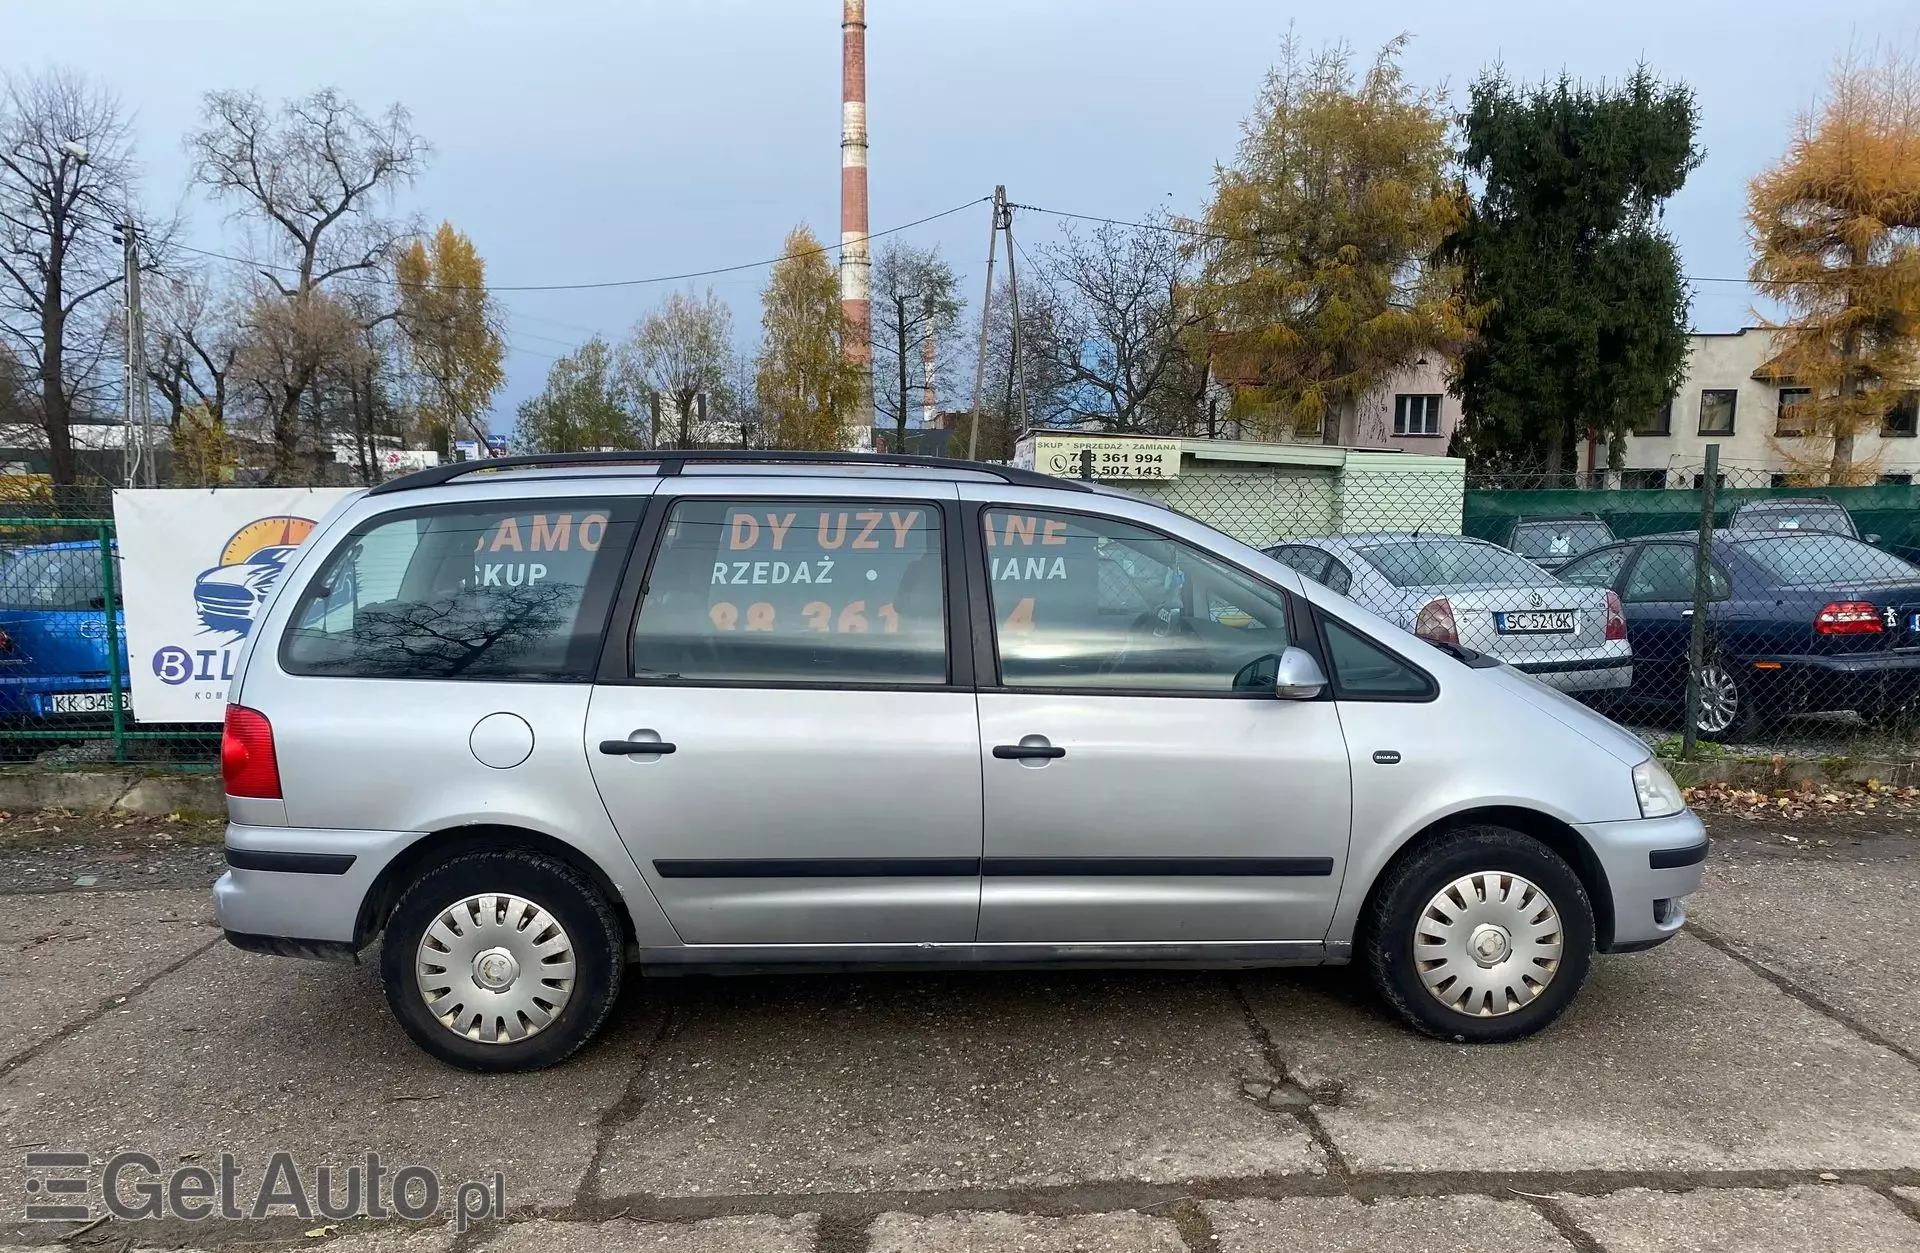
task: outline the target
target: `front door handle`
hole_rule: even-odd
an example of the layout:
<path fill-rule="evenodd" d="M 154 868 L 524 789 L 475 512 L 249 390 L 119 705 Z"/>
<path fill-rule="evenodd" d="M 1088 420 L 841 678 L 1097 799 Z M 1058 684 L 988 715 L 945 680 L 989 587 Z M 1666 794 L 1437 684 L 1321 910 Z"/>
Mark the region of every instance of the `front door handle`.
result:
<path fill-rule="evenodd" d="M 1050 760 L 1062 758 L 1067 754 L 1063 746 L 1014 744 L 1012 745 L 995 745 L 992 750 L 993 758 L 1005 760 L 1018 760 L 1039 759 Z"/>
<path fill-rule="evenodd" d="M 608 739 L 599 742 L 599 752 L 609 755 L 667 755 L 677 751 L 677 747 L 674 743 L 661 741 Z"/>

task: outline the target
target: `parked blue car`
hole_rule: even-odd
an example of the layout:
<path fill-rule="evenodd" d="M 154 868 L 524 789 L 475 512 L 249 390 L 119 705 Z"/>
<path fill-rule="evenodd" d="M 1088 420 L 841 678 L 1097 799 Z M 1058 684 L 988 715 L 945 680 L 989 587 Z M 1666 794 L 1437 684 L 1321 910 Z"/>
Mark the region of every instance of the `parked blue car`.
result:
<path fill-rule="evenodd" d="M 111 714 L 113 700 L 98 542 L 75 541 L 28 546 L 0 554 L 0 719 L 30 723 L 56 718 L 65 723 L 81 715 L 103 718 Z M 115 611 L 121 675 L 127 673 L 123 614 Z"/>
<path fill-rule="evenodd" d="M 1797 713 L 1856 709 L 1872 723 L 1906 717 L 1920 700 L 1920 567 L 1857 539 L 1822 532 L 1721 531 L 1710 548 L 1707 654 L 1701 675 L 1702 703 L 1696 729 L 1707 738 L 1741 740 L 1758 735 L 1769 721 Z M 1634 538 L 1586 553 L 1556 572 L 1566 582 L 1613 589 L 1624 604 L 1635 667 L 1628 700 L 1678 707 L 1684 700 L 1692 622 L 1697 536 L 1685 533 Z"/>

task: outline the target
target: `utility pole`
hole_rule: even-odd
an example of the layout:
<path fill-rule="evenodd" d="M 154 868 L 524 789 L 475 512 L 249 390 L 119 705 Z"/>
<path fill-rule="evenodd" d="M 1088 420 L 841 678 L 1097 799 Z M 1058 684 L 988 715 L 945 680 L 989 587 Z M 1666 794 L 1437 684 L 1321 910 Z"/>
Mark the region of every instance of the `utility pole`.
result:
<path fill-rule="evenodd" d="M 141 300 L 138 231 L 130 214 L 123 223 L 116 223 L 113 230 L 123 248 L 124 280 L 123 296 L 126 337 L 124 391 L 123 460 L 127 487 L 154 487 L 157 481 L 144 353 L 144 322 Z"/>
<path fill-rule="evenodd" d="M 985 287 L 980 313 L 980 331 L 967 456 L 969 460 L 977 460 L 979 428 L 982 420 L 982 400 L 987 349 L 991 293 L 996 251 L 1003 231 L 1007 231 L 1009 266 L 1010 274 L 1012 269 L 1011 228 L 1011 211 L 1007 203 L 1004 185 L 999 185 L 994 190 Z M 1017 324 L 1014 333 L 1018 334 Z"/>

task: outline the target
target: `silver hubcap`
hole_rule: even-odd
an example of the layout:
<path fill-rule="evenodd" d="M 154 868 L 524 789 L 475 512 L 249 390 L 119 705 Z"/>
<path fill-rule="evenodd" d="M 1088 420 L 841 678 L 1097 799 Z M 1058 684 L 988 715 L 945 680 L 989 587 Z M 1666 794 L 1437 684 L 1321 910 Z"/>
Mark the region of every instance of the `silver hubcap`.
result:
<path fill-rule="evenodd" d="M 1700 730 L 1712 733 L 1723 732 L 1733 724 L 1738 712 L 1739 692 L 1731 674 L 1717 664 L 1710 663 L 1702 667 L 1700 674 L 1701 701 L 1697 724 Z"/>
<path fill-rule="evenodd" d="M 1422 983 L 1436 1000 L 1459 1013 L 1493 1018 L 1516 1011 L 1531 1003 L 1551 982 L 1559 968 L 1564 939 L 1556 908 L 1541 888 L 1521 876 L 1485 871 L 1456 879 L 1433 897 L 1422 912 L 1413 937 L 1414 958 Z"/>
<path fill-rule="evenodd" d="M 569 936 L 554 917 L 536 903 L 510 894 L 473 895 L 449 907 L 429 926 L 416 952 L 416 979 L 424 1002 L 442 1025 L 459 1036 L 485 1043 L 511 1043 L 535 1035 L 553 1022 L 569 1001 L 574 985 L 575 959 Z"/>

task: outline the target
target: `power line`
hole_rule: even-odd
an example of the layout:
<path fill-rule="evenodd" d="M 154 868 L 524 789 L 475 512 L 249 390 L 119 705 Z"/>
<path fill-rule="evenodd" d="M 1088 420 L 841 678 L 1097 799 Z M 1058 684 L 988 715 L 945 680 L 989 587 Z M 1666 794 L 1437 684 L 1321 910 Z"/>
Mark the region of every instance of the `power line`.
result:
<path fill-rule="evenodd" d="M 1028 204 L 1015 204 L 1010 207 L 1056 217 L 1142 230 L 1153 230 L 1201 240 L 1242 243 L 1259 243 L 1259 238 L 1204 231 L 1171 223 L 1141 222 L 1059 210 Z M 1686 282 L 1707 283 L 1728 283 L 1756 287 L 1761 285 L 1746 277 L 1712 276 L 1684 274 L 1680 276 Z"/>
<path fill-rule="evenodd" d="M 844 240 L 763 260 L 689 272 L 640 278 L 579 283 L 527 284 L 488 284 L 483 289 L 491 293 L 604 290 L 683 281 L 761 268 L 797 258 L 835 252 L 853 241 Z M 945 210 L 864 236 L 869 240 L 905 231 L 959 213 L 992 198 L 983 196 Z M 299 268 L 256 261 L 174 242 L 179 250 L 248 267 L 297 274 Z M 387 280 L 368 274 L 351 271 L 334 277 L 387 284 Z M 437 289 L 451 291 L 464 289 L 463 285 L 445 285 Z M 396 286 L 419 286 L 394 280 Z"/>

